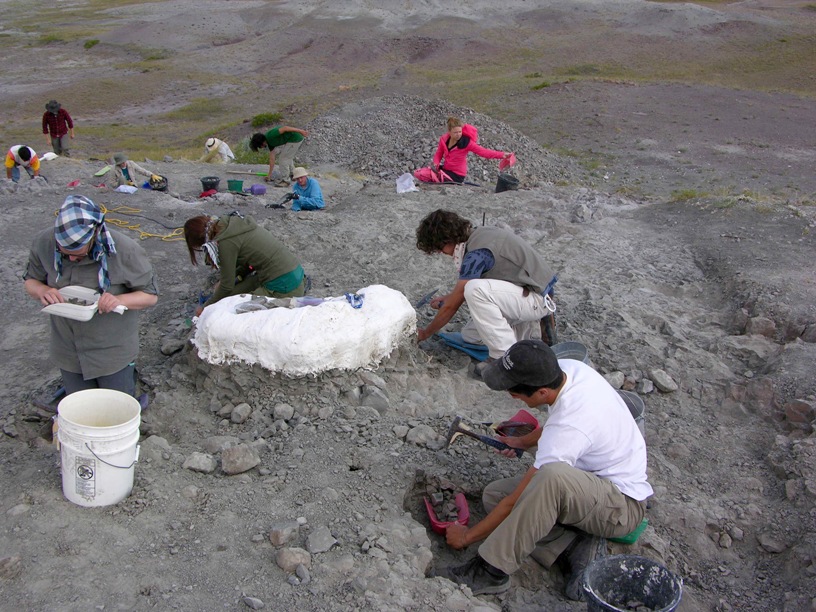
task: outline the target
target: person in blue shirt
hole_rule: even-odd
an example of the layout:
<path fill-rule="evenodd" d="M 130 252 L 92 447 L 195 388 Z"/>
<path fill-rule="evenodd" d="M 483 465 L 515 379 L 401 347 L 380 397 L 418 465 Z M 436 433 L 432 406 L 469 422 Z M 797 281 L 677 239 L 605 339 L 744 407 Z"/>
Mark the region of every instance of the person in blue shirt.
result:
<path fill-rule="evenodd" d="M 291 209 L 294 211 L 305 210 L 320 210 L 325 206 L 321 189 L 317 181 L 313 178 L 309 177 L 306 169 L 302 167 L 295 167 L 293 173 L 293 179 L 295 182 L 292 187 L 293 191 L 291 195 L 292 205 Z"/>

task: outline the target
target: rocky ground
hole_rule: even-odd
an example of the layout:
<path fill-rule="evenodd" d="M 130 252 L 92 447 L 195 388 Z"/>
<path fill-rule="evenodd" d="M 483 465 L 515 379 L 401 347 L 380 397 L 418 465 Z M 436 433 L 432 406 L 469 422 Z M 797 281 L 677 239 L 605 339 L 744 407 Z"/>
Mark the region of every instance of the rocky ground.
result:
<path fill-rule="evenodd" d="M 558 272 L 559 336 L 585 344 L 592 364 L 617 385 L 636 390 L 645 401 L 650 480 L 655 488 L 647 530 L 635 546 L 611 548 L 643 555 L 662 563 L 685 579 L 681 610 L 814 610 L 816 544 L 814 419 L 816 336 L 812 146 L 801 126 L 814 124 L 813 102 L 787 95 L 682 86 L 615 83 L 574 83 L 505 100 L 509 122 L 430 96 L 394 91 L 344 101 L 301 122 L 311 132 L 300 157 L 322 184 L 328 207 L 317 214 L 266 209 L 286 192 L 272 187 L 264 197 L 224 194 L 227 171 L 180 160 L 147 160 L 142 164 L 170 178 L 169 193 L 114 194 L 92 175 L 102 166 L 83 155 L 43 163 L 45 181 L 0 182 L 0 202 L 6 217 L 0 275 L 3 282 L 0 466 L 0 597 L 14 609 L 246 609 L 582 610 L 560 596 L 561 576 L 530 561 L 514 576 L 510 592 L 479 598 L 425 572 L 473 553 L 451 553 L 431 530 L 420 499 L 427 477 L 448 479 L 465 490 L 473 515 L 480 517 L 479 491 L 488 481 L 521 472 L 530 459 L 508 460 L 467 439 L 445 449 L 442 438 L 455 414 L 484 422 L 510 417 L 520 406 L 471 377 L 472 360 L 437 341 L 404 344 L 375 369 L 291 379 L 241 364 L 217 367 L 201 362 L 190 343 L 190 314 L 210 278 L 190 265 L 174 230 L 195 213 L 240 211 L 255 217 L 299 254 L 319 296 L 331 296 L 379 282 L 403 292 L 411 302 L 454 281 L 450 261 L 416 251 L 412 237 L 419 220 L 434 208 L 450 208 L 478 223 L 509 227 L 535 245 Z M 63 498 L 58 454 L 48 441 L 49 417 L 30 403 L 59 384 L 46 352 L 48 317 L 23 293 L 21 279 L 32 234 L 52 222 L 54 212 L 69 192 L 87 194 L 142 240 L 159 273 L 160 304 L 142 314 L 141 384 L 152 400 L 142 422 L 141 456 L 130 497 L 107 508 L 81 508 Z M 495 194 L 496 165 L 474 161 L 469 175 L 482 187 L 423 187 L 419 192 L 397 195 L 394 182 L 399 173 L 429 162 L 442 118 L 452 112 L 478 124 L 483 145 L 517 151 L 522 190 Z M 199 200 L 200 178 L 214 173 L 223 179 L 218 198 Z M 710 124 L 682 100 L 712 101 Z M 734 8 L 688 13 L 730 23 Z M 736 99 L 757 109 L 755 121 L 747 121 Z M 600 157 L 590 166 L 565 148 Z M 575 3 L 569 10 L 599 10 L 595 4 Z M 757 7 L 749 5 L 741 23 L 755 18 Z M 665 120 L 670 111 L 682 124 L 675 130 Z M 449 326 L 454 330 L 466 320 L 464 311 Z M 711 188 L 721 180 L 735 188 Z M 419 325 L 432 314 L 421 309 Z"/>

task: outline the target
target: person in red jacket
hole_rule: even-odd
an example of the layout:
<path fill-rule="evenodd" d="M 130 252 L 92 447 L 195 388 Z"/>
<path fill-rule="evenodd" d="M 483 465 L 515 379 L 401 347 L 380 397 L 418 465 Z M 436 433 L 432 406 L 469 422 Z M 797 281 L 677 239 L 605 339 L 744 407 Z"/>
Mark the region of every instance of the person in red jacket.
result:
<path fill-rule="evenodd" d="M 55 100 L 51 100 L 45 105 L 46 111 L 43 116 L 42 123 L 43 133 L 57 155 L 70 156 L 69 148 L 68 136 L 70 133 L 70 139 L 74 139 L 74 127 L 72 119 L 70 115 L 66 110 L 62 108 L 59 102 Z"/>
<path fill-rule="evenodd" d="M 509 158 L 513 153 L 493 150 L 481 146 L 477 143 L 478 133 L 476 128 L 455 117 L 449 117 L 447 121 L 448 131 L 440 137 L 438 148 L 434 156 L 432 170 L 437 171 L 441 169 L 455 182 L 463 183 L 467 173 L 467 159 L 468 153 L 473 153 L 483 158 L 492 159 L 502 159 Z"/>

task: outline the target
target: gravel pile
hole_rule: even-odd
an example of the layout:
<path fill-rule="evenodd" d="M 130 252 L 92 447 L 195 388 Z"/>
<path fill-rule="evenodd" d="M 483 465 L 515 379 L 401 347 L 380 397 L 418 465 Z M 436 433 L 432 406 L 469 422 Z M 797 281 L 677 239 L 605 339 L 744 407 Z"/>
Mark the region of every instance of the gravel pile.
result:
<path fill-rule="evenodd" d="M 310 136 L 300 151 L 299 158 L 310 164 L 332 164 L 344 167 L 352 171 L 382 178 L 393 178 L 421 167 L 430 165 L 448 116 L 456 116 L 479 129 L 479 144 L 490 149 L 513 151 L 518 159 L 514 172 L 527 187 L 564 181 L 571 182 L 578 172 L 575 166 L 542 148 L 539 144 L 503 123 L 481 113 L 440 100 L 429 100 L 412 96 L 389 96 L 350 103 L 316 119 L 308 125 Z M 498 173 L 498 161 L 470 155 L 468 179 L 477 182 L 495 181 Z"/>

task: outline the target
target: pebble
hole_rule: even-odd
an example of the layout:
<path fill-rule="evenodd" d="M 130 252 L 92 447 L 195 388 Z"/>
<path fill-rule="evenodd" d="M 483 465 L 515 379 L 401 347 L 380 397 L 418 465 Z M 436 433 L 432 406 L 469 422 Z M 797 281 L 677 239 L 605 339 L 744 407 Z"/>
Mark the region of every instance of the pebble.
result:
<path fill-rule="evenodd" d="M 265 608 L 265 603 L 260 599 L 252 597 L 244 597 L 243 602 L 248 608 L 255 610 L 259 610 Z"/>
<path fill-rule="evenodd" d="M 645 378 L 639 381 L 636 385 L 636 392 L 640 394 L 648 394 L 654 391 L 654 384 L 652 380 Z"/>
<path fill-rule="evenodd" d="M 309 570 L 303 564 L 299 564 L 296 569 L 296 575 L 300 580 L 303 585 L 311 583 L 311 578 Z"/>

